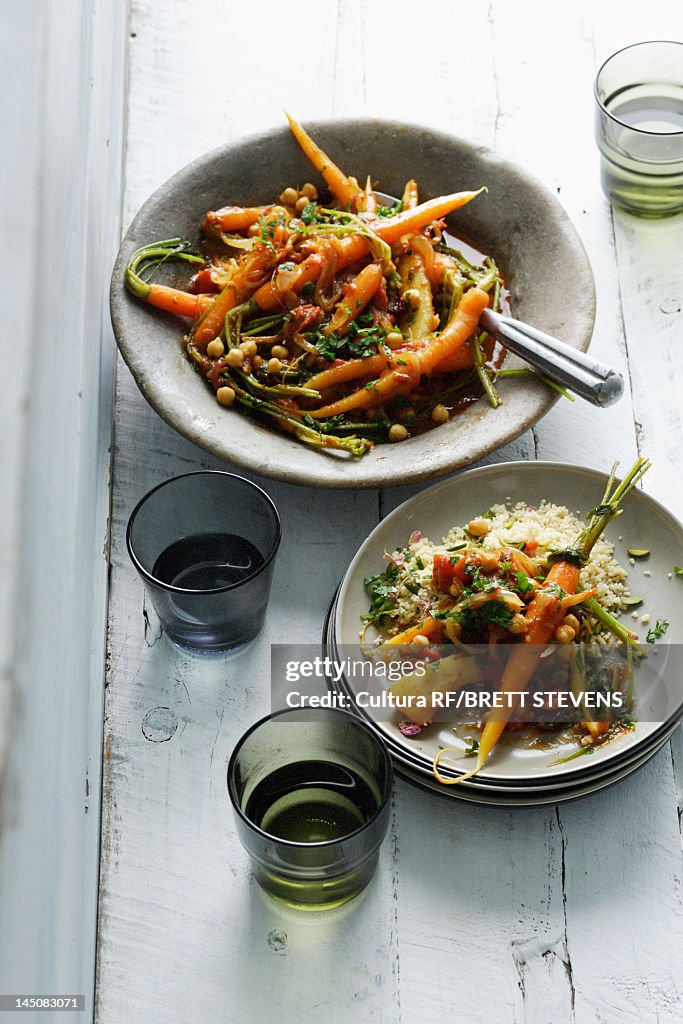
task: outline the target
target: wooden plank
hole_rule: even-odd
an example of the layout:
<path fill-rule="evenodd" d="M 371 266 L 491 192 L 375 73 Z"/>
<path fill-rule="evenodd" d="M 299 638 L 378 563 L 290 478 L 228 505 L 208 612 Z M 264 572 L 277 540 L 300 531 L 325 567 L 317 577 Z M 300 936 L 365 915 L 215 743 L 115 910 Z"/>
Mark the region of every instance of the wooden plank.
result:
<path fill-rule="evenodd" d="M 201 662 L 175 654 L 162 639 L 122 547 L 125 520 L 136 499 L 157 481 L 184 469 L 217 465 L 165 427 L 143 403 L 123 367 L 118 386 L 105 796 L 98 1015 L 102 1024 L 150 1017 L 156 1022 L 189 1018 L 311 1020 L 417 1020 L 430 1024 L 456 1013 L 531 1024 L 675 1019 L 677 958 L 669 937 L 680 943 L 680 844 L 671 756 L 665 751 L 632 779 L 602 794 L 562 808 L 507 812 L 454 804 L 399 783 L 394 796 L 394 819 L 377 878 L 359 902 L 328 916 L 299 915 L 272 904 L 250 881 L 243 853 L 234 835 L 224 787 L 228 753 L 245 727 L 268 708 L 268 643 L 288 637 L 315 643 L 328 595 L 357 545 L 382 514 L 415 489 L 331 496 L 266 482 L 284 516 L 286 533 L 265 633 L 251 651 L 231 662 Z M 453 5 L 430 0 L 401 32 L 375 0 L 339 0 L 324 17 L 310 1 L 297 6 L 296 24 L 316 27 L 304 77 L 283 71 L 281 32 L 259 30 L 260 12 L 247 10 L 228 20 L 216 0 L 194 0 L 171 12 L 153 0 L 133 4 L 126 222 L 151 190 L 187 160 L 226 139 L 280 122 L 282 104 L 302 118 L 365 113 L 433 125 L 490 145 L 527 166 L 557 193 L 577 225 L 597 274 L 599 303 L 594 351 L 628 376 L 624 402 L 606 413 L 561 402 L 536 429 L 490 458 L 561 458 L 606 469 L 615 456 L 628 460 L 637 450 L 627 360 L 633 353 L 621 326 L 637 314 L 620 307 L 615 246 L 607 207 L 600 193 L 591 130 L 591 83 L 597 46 L 609 46 L 616 33 L 594 42 L 594 5 L 582 0 L 549 20 L 540 2 L 473 4 L 454 26 Z M 634 378 L 632 391 L 660 444 L 663 415 Z M 638 34 L 635 18 L 609 1 L 604 15 L 620 13 L 620 33 Z M 618 241 L 618 260 L 636 263 L 638 240 Z M 457 45 L 435 45 L 434 25 L 453 35 Z M 629 899 L 615 899 L 614 877 L 627 886 Z M 401 69 L 402 83 L 391 81 L 386 68 Z M 655 18 L 673 6 L 655 2 Z M 662 920 L 650 914 L 652 892 Z"/>
<path fill-rule="evenodd" d="M 393 906 L 385 891 L 393 871 L 391 846 L 386 846 L 379 876 L 355 914 L 343 909 L 318 923 L 267 900 L 249 880 L 245 855 L 235 836 L 225 786 L 225 770 L 231 748 L 245 728 L 270 708 L 270 643 L 284 637 L 318 645 L 324 609 L 358 542 L 377 519 L 377 498 L 369 493 L 329 495 L 261 480 L 282 511 L 284 534 L 265 631 L 252 648 L 233 662 L 182 658 L 162 640 L 122 544 L 125 521 L 135 500 L 157 481 L 184 469 L 218 465 L 167 428 L 143 402 L 123 366 L 118 381 L 114 483 L 110 665 L 106 721 L 105 790 L 97 1019 L 104 1022 L 138 1019 L 154 1005 L 154 1020 L 264 1018 L 273 1014 L 303 1021 L 340 1020 L 354 1001 L 369 1015 L 382 1016 L 398 997 L 391 971 Z M 180 33 L 173 13 L 147 3 L 133 6 L 126 219 L 158 182 L 197 153 L 230 138 L 280 121 L 283 98 L 258 89 L 247 108 L 228 103 L 229 115 L 218 121 L 206 97 L 221 87 L 225 49 L 210 78 L 211 61 L 195 66 L 192 56 L 206 39 L 213 53 L 230 46 L 231 34 L 218 16 L 220 4 L 188 4 Z M 321 57 L 316 89 L 292 99 L 291 107 L 307 118 L 321 113 L 332 91 L 332 70 Z M 259 62 L 280 59 L 280 39 L 275 32 L 258 44 Z M 231 68 L 236 78 L 251 73 L 253 50 L 231 52 Z M 163 723 L 145 732 L 156 739 L 177 718 L 178 725 L 167 743 L 145 739 L 141 724 Z M 246 39 L 256 35 L 256 12 L 241 24 Z M 254 964 L 261 964 L 270 984 L 265 986 Z M 144 435 L 147 444 L 142 452 L 135 440 Z M 177 125 L 192 122 L 186 136 Z M 328 980 L 335 967 L 335 993 Z M 364 922 L 358 936 L 358 912 Z M 208 24 L 217 26 L 209 40 Z"/>
<path fill-rule="evenodd" d="M 13 9 L 2 40 L 5 91 L 22 122 L 11 132 L 13 161 L 3 160 L 2 205 L 13 238 L 3 268 L 14 303 L 5 333 L 6 363 L 17 368 L 18 392 L 7 407 L 12 421 L 2 433 L 9 487 L 3 494 L 15 517 L 10 534 L 18 584 L 2 615 L 3 627 L 16 642 L 8 665 L 15 691 L 14 716 L 3 795 L 0 856 L 0 992 L 82 993 L 92 1017 L 99 846 L 99 805 L 107 576 L 108 458 L 111 430 L 113 344 L 106 316 L 107 277 L 118 229 L 126 7 L 101 1 L 66 0 L 58 8 L 31 3 Z"/>

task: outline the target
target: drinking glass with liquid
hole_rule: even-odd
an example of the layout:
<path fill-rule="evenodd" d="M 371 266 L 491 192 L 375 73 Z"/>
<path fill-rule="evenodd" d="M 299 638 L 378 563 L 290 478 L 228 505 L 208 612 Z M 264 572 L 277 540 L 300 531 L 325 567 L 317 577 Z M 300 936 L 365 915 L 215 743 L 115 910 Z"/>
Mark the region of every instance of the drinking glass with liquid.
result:
<path fill-rule="evenodd" d="M 281 536 L 279 516 L 273 502 L 263 490 L 242 477 L 222 472 L 196 472 L 172 478 L 149 492 L 138 504 L 130 517 L 126 538 L 130 556 L 142 578 L 163 629 L 172 643 L 193 653 L 216 654 L 237 650 L 251 641 L 261 629 L 269 597 L 275 559 Z"/>
<path fill-rule="evenodd" d="M 601 174 L 603 191 L 614 204 L 640 216 L 659 217 L 672 215 L 683 210 L 683 43 L 671 41 L 648 41 L 629 46 L 617 52 L 602 65 L 595 80 L 596 115 L 595 134 L 601 157 Z"/>
<path fill-rule="evenodd" d="M 319 910 L 339 906 L 360 893 L 373 876 L 389 822 L 392 764 L 385 746 L 367 725 L 349 713 L 334 709 L 298 709 L 279 713 L 257 722 L 236 745 L 228 769 L 228 788 L 236 816 L 238 836 L 251 858 L 255 879 L 270 895 L 296 909 Z"/>

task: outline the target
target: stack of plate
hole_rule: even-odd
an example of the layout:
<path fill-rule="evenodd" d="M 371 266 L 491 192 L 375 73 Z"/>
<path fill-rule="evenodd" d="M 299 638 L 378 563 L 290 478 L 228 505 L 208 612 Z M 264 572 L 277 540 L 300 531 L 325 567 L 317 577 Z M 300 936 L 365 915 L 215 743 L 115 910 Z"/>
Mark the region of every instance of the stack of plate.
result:
<path fill-rule="evenodd" d="M 666 743 L 683 715 L 681 695 L 669 692 L 666 720 L 653 721 L 652 707 L 636 708 L 636 727 L 599 747 L 591 754 L 557 764 L 557 760 L 576 748 L 576 744 L 543 748 L 521 744 L 512 736 L 509 742 L 502 741 L 479 775 L 456 785 L 441 785 L 433 774 L 432 763 L 441 748 L 457 746 L 459 742 L 447 723 L 434 723 L 414 737 L 404 736 L 399 728 L 400 714 L 387 721 L 387 714 L 356 707 L 358 712 L 388 745 L 397 772 L 411 782 L 451 797 L 478 803 L 506 806 L 529 806 L 567 800 L 591 793 L 622 779 L 640 767 Z M 494 504 L 506 500 L 538 505 L 543 498 L 568 507 L 573 513 L 593 507 L 604 490 L 605 476 L 596 472 L 557 464 L 515 463 L 474 470 L 432 487 L 401 505 L 368 536 L 350 565 L 328 612 L 323 638 L 325 653 L 339 662 L 345 660 L 342 645 L 357 645 L 359 624 L 368 602 L 362 579 L 381 570 L 384 552 L 404 546 L 412 530 L 417 530 L 438 543 L 453 525 L 465 523 Z M 630 568 L 629 583 L 644 598 L 638 613 L 670 620 L 665 644 L 676 644 L 683 635 L 683 581 L 671 575 L 674 562 L 683 562 L 683 528 L 662 506 L 640 491 L 630 494 L 617 530 L 614 523 L 607 536 L 615 545 L 615 557 L 627 567 L 626 546 L 649 547 L 646 571 L 641 564 Z M 462 741 L 463 757 L 456 753 L 441 761 L 442 775 L 456 778 L 473 765 Z M 329 687 L 354 699 L 354 687 L 344 676 L 337 682 L 328 681 Z M 680 691 L 680 680 L 676 677 L 671 684 Z M 658 644 L 660 659 L 668 653 Z"/>

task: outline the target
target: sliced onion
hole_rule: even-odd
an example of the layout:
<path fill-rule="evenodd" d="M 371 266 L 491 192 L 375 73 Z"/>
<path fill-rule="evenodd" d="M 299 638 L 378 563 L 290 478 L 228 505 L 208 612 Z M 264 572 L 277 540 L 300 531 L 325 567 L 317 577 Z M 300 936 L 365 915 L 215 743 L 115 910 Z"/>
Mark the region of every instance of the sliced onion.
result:
<path fill-rule="evenodd" d="M 338 264 L 338 249 L 336 239 L 324 239 L 322 247 L 323 267 L 315 287 L 315 301 L 318 306 L 327 312 L 335 305 L 342 292 L 342 284 L 335 280 Z"/>

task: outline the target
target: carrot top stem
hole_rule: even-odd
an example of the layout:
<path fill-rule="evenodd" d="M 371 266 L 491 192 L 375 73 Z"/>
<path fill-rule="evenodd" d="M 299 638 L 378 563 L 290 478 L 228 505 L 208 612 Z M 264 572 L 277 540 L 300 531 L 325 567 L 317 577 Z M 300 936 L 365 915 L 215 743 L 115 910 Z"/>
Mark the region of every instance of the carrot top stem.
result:
<path fill-rule="evenodd" d="M 202 257 L 191 251 L 190 243 L 177 238 L 157 242 L 141 247 L 134 252 L 127 263 L 125 271 L 125 283 L 129 291 L 136 297 L 144 301 L 148 299 L 151 288 L 150 277 L 164 262 L 175 259 L 195 264 L 202 264 L 206 261 Z"/>
<path fill-rule="evenodd" d="M 622 513 L 621 502 L 642 478 L 649 469 L 651 465 L 650 461 L 643 457 L 639 457 L 621 482 L 615 488 L 616 471 L 618 467 L 618 461 L 614 464 L 611 470 L 602 500 L 589 514 L 590 518 L 587 528 L 581 532 L 574 545 L 580 554 L 584 562 L 588 560 L 592 549 L 607 525 L 611 520 Z"/>

